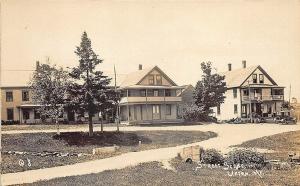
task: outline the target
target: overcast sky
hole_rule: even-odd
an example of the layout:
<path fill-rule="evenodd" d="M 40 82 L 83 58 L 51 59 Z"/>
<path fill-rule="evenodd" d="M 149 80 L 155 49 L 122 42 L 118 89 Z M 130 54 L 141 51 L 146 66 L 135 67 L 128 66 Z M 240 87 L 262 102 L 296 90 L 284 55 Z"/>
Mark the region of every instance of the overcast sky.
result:
<path fill-rule="evenodd" d="M 114 63 L 119 74 L 124 74 L 137 70 L 139 63 L 146 67 L 158 64 L 178 85 L 189 84 L 194 85 L 201 77 L 200 62 L 205 61 L 212 61 L 218 71 L 226 71 L 228 62 L 233 64 L 233 69 L 241 68 L 243 60 L 247 60 L 247 65 L 261 65 L 274 79 L 279 84 L 286 87 L 286 94 L 288 94 L 289 85 L 292 84 L 292 95 L 300 99 L 300 83 L 299 79 L 300 61 L 300 0 L 282 0 L 237 0 L 219 1 L 215 0 L 183 1 L 99 1 L 93 0 L 89 1 L 61 0 L 57 1 L 37 0 L 1 0 L 1 63 L 3 71 L 12 70 L 33 70 L 36 60 L 45 61 L 46 56 L 50 57 L 52 62 L 65 67 L 77 65 L 78 61 L 74 52 L 75 46 L 79 45 L 81 34 L 85 29 L 92 41 L 93 48 L 105 62 L 99 67 L 108 74 L 112 74 Z M 9 77 L 18 76 L 18 71 L 10 71 Z M 2 75 L 2 80 L 9 78 Z"/>

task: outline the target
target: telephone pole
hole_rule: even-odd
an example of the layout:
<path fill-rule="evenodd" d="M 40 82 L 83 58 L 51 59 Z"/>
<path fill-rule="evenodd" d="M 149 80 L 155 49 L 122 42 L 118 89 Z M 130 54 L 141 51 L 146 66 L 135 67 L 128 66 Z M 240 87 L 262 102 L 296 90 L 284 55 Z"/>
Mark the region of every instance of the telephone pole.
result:
<path fill-rule="evenodd" d="M 116 119 L 117 126 L 117 130 L 119 133 L 119 120 L 120 122 L 119 117 L 119 103 L 117 99 L 116 100 L 116 108 L 117 106 L 116 113 L 116 117 L 117 121 Z M 117 91 L 117 84 L 116 73 L 116 69 L 114 64 L 114 69 L 115 83 L 115 88 L 114 86 L 115 90 L 115 95 L 118 96 Z"/>

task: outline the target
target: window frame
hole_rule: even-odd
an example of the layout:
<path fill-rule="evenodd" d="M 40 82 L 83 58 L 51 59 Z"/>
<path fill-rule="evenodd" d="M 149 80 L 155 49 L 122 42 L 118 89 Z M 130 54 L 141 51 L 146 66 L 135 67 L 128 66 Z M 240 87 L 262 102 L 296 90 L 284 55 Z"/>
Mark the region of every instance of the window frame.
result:
<path fill-rule="evenodd" d="M 159 97 L 159 90 L 155 89 L 154 91 L 153 89 L 153 96 L 155 97 Z"/>
<path fill-rule="evenodd" d="M 253 83 L 257 83 L 257 74 L 252 74 L 252 77 Z"/>
<path fill-rule="evenodd" d="M 34 111 L 34 119 L 41 119 L 41 115 L 35 108 Z"/>
<path fill-rule="evenodd" d="M 171 97 L 171 90 L 169 89 L 165 89 L 165 97 Z"/>
<path fill-rule="evenodd" d="M 233 98 L 237 98 L 237 88 L 233 88 Z"/>
<path fill-rule="evenodd" d="M 148 81 L 149 85 L 154 85 L 154 75 L 149 75 L 148 77 Z"/>
<path fill-rule="evenodd" d="M 25 101 L 23 102 L 28 101 L 29 101 L 30 97 L 29 99 L 29 91 L 27 90 L 22 90 L 22 101 Z M 26 94 L 24 93 L 27 93 L 27 97 L 23 96 Z M 28 98 L 26 99 L 23 98 Z"/>
<path fill-rule="evenodd" d="M 30 112 L 29 111 L 24 109 L 22 112 L 22 116 L 23 120 L 27 120 L 30 119 Z"/>
<path fill-rule="evenodd" d="M 6 109 L 6 114 L 7 114 L 7 120 L 11 120 L 12 121 L 14 120 L 14 108 L 8 108 Z M 10 115 L 9 115 L 9 110 L 13 112 L 10 113 L 11 114 L 11 118 L 9 117 Z M 11 119 L 11 118 L 13 118 Z"/>
<path fill-rule="evenodd" d="M 5 93 L 6 98 L 6 102 L 13 102 L 13 91 L 6 91 L 6 95 Z M 11 93 L 11 97 L 8 96 L 9 93 Z M 10 98 L 10 99 L 9 100 L 9 98 Z"/>
<path fill-rule="evenodd" d="M 162 76 L 160 75 L 156 75 L 156 85 L 162 85 Z M 159 76 L 160 79 L 158 79 Z"/>
<path fill-rule="evenodd" d="M 236 104 L 234 104 L 234 114 L 238 114 L 238 105 Z"/>
<path fill-rule="evenodd" d="M 264 74 L 259 74 L 259 83 L 263 84 L 264 82 Z"/>

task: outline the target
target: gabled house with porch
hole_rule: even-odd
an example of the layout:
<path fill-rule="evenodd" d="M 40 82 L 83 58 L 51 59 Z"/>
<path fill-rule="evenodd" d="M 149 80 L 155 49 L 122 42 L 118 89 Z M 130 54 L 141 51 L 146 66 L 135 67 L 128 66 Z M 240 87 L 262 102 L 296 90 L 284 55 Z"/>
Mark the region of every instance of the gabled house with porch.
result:
<path fill-rule="evenodd" d="M 156 66 L 149 68 L 142 69 L 142 65 L 139 65 L 139 70 L 135 72 L 128 74 L 124 80 L 120 85 L 121 96 L 120 105 L 120 116 L 121 122 L 126 123 L 141 123 L 174 122 L 178 122 L 183 121 L 179 113 L 179 105 L 182 101 L 181 92 L 183 87 L 179 86 L 158 67 Z"/>
<path fill-rule="evenodd" d="M 224 75 L 227 88 L 225 95 L 226 97 L 224 103 L 214 109 L 215 115 L 217 119 L 222 121 L 227 120 L 234 118 L 240 118 L 249 119 L 251 112 L 253 117 L 261 117 L 270 118 L 280 113 L 282 105 L 284 101 L 284 87 L 278 85 L 270 75 L 259 65 L 247 67 L 246 65 L 246 61 L 242 61 L 242 68 L 233 70 L 231 64 L 228 64 L 228 71 L 223 73 L 219 73 L 220 75 Z"/>

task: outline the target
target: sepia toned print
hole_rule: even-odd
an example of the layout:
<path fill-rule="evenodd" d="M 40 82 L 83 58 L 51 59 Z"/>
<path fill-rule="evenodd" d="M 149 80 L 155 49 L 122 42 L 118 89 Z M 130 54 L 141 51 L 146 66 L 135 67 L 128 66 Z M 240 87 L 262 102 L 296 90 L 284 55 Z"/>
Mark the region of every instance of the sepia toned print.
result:
<path fill-rule="evenodd" d="M 300 1 L 294 0 L 285 2 L 277 0 L 253 1 L 230 0 L 226 1 L 156 1 L 44 0 L 1 0 L 0 50 L 1 150 L 1 185 L 202 185 L 299 185 L 300 181 L 300 102 L 299 64 L 300 56 Z"/>

